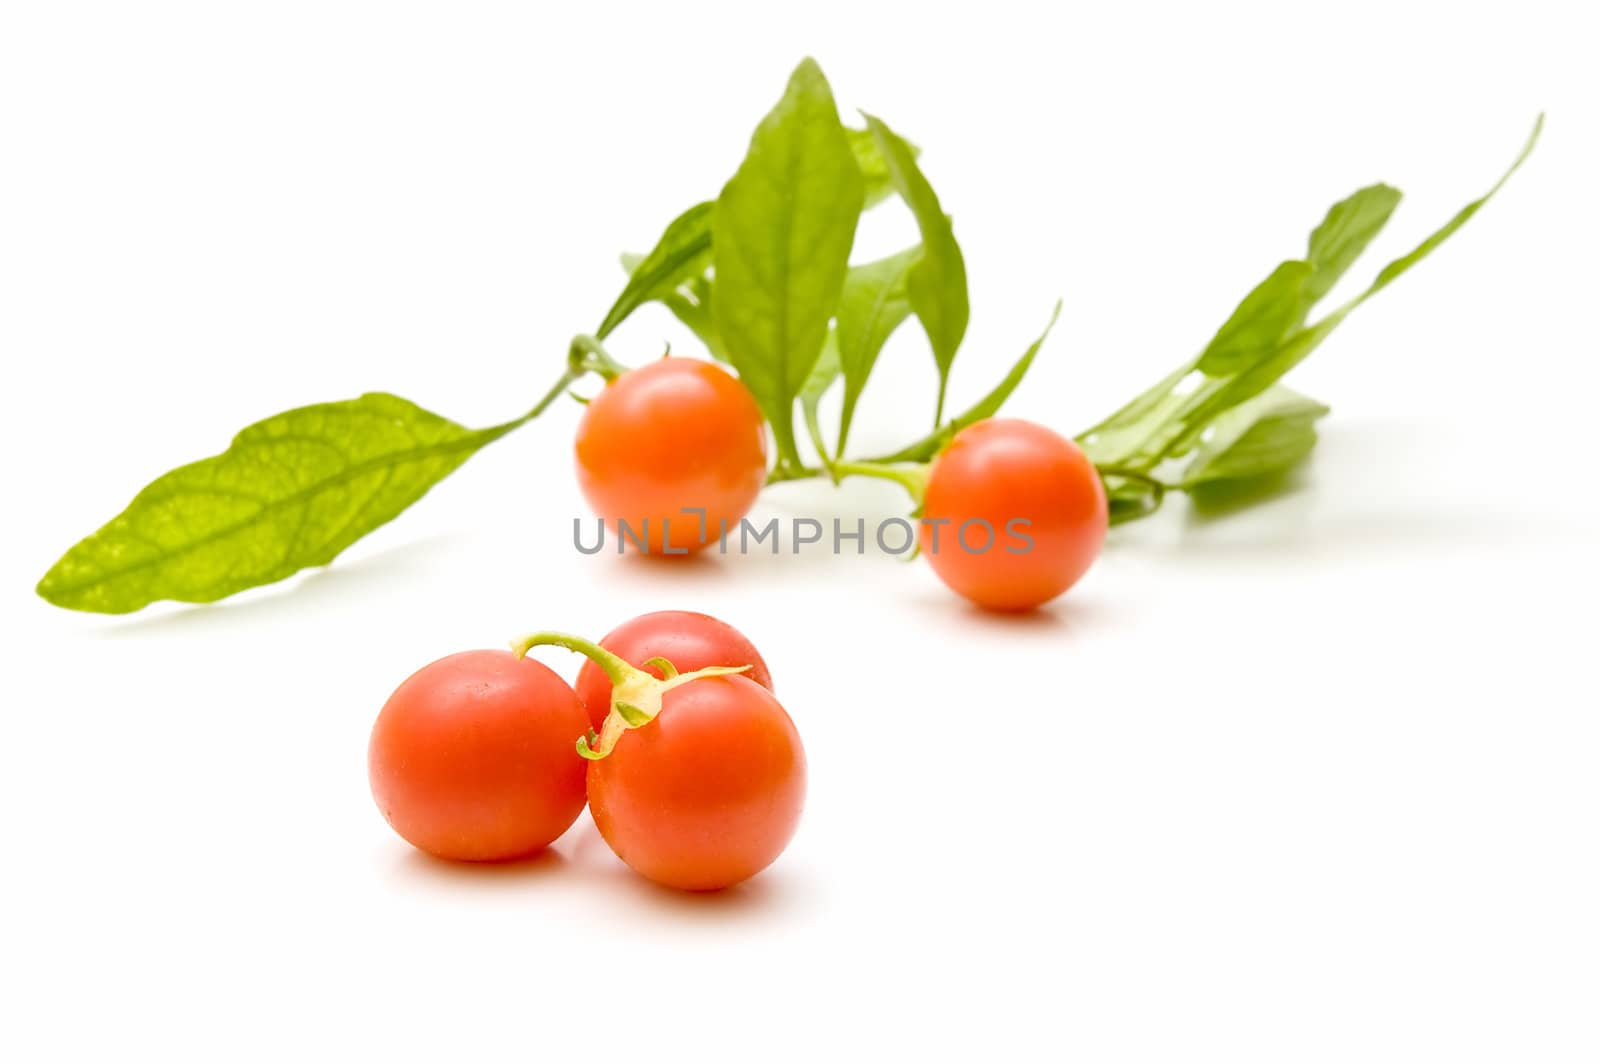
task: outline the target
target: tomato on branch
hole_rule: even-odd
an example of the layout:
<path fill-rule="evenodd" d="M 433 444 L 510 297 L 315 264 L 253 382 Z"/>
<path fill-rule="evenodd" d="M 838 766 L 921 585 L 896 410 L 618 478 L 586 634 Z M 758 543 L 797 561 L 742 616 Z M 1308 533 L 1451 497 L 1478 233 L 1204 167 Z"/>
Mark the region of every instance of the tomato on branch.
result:
<path fill-rule="evenodd" d="M 718 540 L 721 527 L 735 525 L 751 507 L 764 484 L 767 466 L 766 427 L 759 407 L 739 381 L 713 363 L 689 358 L 665 357 L 616 377 L 589 403 L 577 429 L 575 451 L 579 485 L 587 501 L 621 543 L 631 533 L 649 554 L 682 554 L 697 551 Z"/>
<path fill-rule="evenodd" d="M 667 678 L 651 660 L 664 658 L 680 671 L 692 671 L 711 666 L 749 666 L 746 677 L 770 691 L 773 685 L 769 669 L 754 645 L 731 625 L 701 613 L 682 611 L 660 611 L 632 618 L 601 639 L 600 646 L 632 665 L 660 678 Z M 601 729 L 611 708 L 612 681 L 596 661 L 585 660 L 574 687 L 596 730 Z"/>
<path fill-rule="evenodd" d="M 737 884 L 764 869 L 782 853 L 798 826 L 806 789 L 806 758 L 795 723 L 768 689 L 744 675 L 751 667 L 710 666 L 681 673 L 664 657 L 649 660 L 661 678 L 637 668 L 602 646 L 570 635 L 544 632 L 517 640 L 513 650 L 520 656 L 536 645 L 556 645 L 584 654 L 610 681 L 610 711 L 598 733 L 578 742 L 578 752 L 588 760 L 587 792 L 597 829 L 616 855 L 642 876 L 668 887 L 696 891 L 717 890 Z"/>

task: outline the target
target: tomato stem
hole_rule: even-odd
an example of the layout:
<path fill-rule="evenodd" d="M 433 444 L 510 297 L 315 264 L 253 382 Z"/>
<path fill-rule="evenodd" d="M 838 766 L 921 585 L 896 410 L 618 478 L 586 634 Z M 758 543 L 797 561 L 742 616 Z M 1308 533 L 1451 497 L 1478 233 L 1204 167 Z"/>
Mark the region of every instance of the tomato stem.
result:
<path fill-rule="evenodd" d="M 888 465 L 872 462 L 859 462 L 839 461 L 832 466 L 834 472 L 842 477 L 854 475 L 871 477 L 897 483 L 906 490 L 917 507 L 921 506 L 925 495 L 929 472 L 929 466 L 922 464 Z"/>
<path fill-rule="evenodd" d="M 662 673 L 663 678 L 670 679 L 680 674 L 675 666 L 670 661 L 663 657 L 657 656 L 649 659 L 644 662 L 646 666 L 654 667 Z"/>
<path fill-rule="evenodd" d="M 1097 471 L 1103 479 L 1112 478 L 1127 480 L 1145 484 L 1153 488 L 1159 493 L 1173 489 L 1175 485 L 1167 482 L 1145 471 L 1114 465 L 1097 465 Z"/>
<path fill-rule="evenodd" d="M 540 415 L 574 383 L 584 374 L 569 367 L 533 408 L 525 414 L 514 423 L 519 425 L 532 420 Z"/>
<path fill-rule="evenodd" d="M 543 632 L 522 637 L 511 642 L 512 653 L 519 658 L 524 657 L 535 646 L 557 646 L 581 654 L 594 662 L 603 671 L 614 686 L 629 680 L 636 674 L 644 674 L 624 660 L 596 643 L 580 637 L 557 632 Z"/>
<path fill-rule="evenodd" d="M 663 695 L 674 688 L 703 678 L 744 673 L 750 666 L 729 667 L 713 666 L 682 674 L 666 659 L 658 657 L 645 662 L 658 668 L 666 678 L 660 679 L 634 666 L 598 644 L 587 639 L 558 632 L 541 632 L 524 636 L 510 642 L 514 655 L 520 659 L 536 646 L 556 646 L 581 654 L 600 667 L 612 684 L 609 712 L 597 737 L 591 733 L 577 739 L 577 751 L 587 760 L 601 759 L 608 755 L 625 731 L 647 725 L 661 711 Z"/>
<path fill-rule="evenodd" d="M 608 383 L 629 370 L 610 356 L 597 338 L 581 333 L 571 340 L 568 357 L 569 371 L 581 374 L 592 372 L 600 376 Z"/>
<path fill-rule="evenodd" d="M 767 485 L 797 480 L 816 478 L 824 475 L 826 470 L 812 466 L 800 465 L 785 466 L 780 464 L 774 467 L 769 473 L 766 480 Z"/>

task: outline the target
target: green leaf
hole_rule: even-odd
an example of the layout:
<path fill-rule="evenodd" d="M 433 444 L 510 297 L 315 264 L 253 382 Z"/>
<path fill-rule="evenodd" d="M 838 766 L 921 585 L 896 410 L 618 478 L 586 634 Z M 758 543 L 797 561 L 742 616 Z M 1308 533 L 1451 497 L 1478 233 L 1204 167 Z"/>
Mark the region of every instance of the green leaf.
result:
<path fill-rule="evenodd" d="M 705 202 L 694 205 L 669 223 L 656 245 L 630 273 L 628 282 L 596 331 L 596 337 L 603 340 L 642 304 L 668 296 L 687 280 L 704 272 L 711 255 L 713 203 Z"/>
<path fill-rule="evenodd" d="M 965 334 L 969 318 L 968 284 L 964 259 L 951 224 L 929 182 L 921 172 L 911 147 L 877 117 L 864 115 L 869 129 L 877 139 L 897 191 L 913 212 L 921 234 L 923 253 L 907 278 L 911 306 L 921 322 L 932 347 L 940 378 L 935 423 L 941 420 L 948 373 Z"/>
<path fill-rule="evenodd" d="M 1388 264 L 1365 291 L 1312 325 L 1297 330 L 1267 357 L 1250 366 L 1233 378 L 1216 394 L 1203 397 L 1187 417 L 1189 423 L 1180 443 L 1193 439 L 1218 415 L 1263 392 L 1313 352 L 1349 314 L 1437 248 L 1456 232 L 1499 191 L 1529 156 L 1537 141 L 1543 126 L 1543 115 L 1540 115 L 1529 138 L 1512 164 L 1486 194 L 1470 203 L 1410 252 Z"/>
<path fill-rule="evenodd" d="M 1199 361 L 1195 359 L 1183 365 L 1100 423 L 1078 435 L 1076 440 L 1093 462 L 1099 465 L 1120 465 L 1139 453 L 1159 430 L 1183 404 L 1185 395 L 1179 391 L 1179 385 L 1194 373 Z"/>
<path fill-rule="evenodd" d="M 1382 229 L 1402 199 L 1402 192 L 1381 182 L 1359 190 L 1330 208 L 1322 223 L 1310 234 L 1307 256 L 1314 273 L 1307 281 L 1305 293 L 1308 309 L 1323 297 L 1337 282 Z"/>
<path fill-rule="evenodd" d="M 820 399 L 840 376 L 841 372 L 840 356 L 836 330 L 829 329 L 822 351 L 800 392 L 800 399 L 814 403 Z"/>
<path fill-rule="evenodd" d="M 1164 496 L 1154 485 L 1140 481 L 1117 481 L 1107 486 L 1109 524 L 1113 526 L 1150 516 L 1160 508 Z"/>
<path fill-rule="evenodd" d="M 1227 376 L 1258 361 L 1276 348 L 1286 334 L 1303 320 L 1307 304 L 1306 289 L 1313 267 L 1305 261 L 1289 260 L 1279 264 L 1272 273 L 1244 298 L 1202 353 L 1197 368 L 1211 377 Z"/>
<path fill-rule="evenodd" d="M 1175 428 L 1162 447 L 1163 457 L 1181 457 L 1192 449 L 1206 429 L 1224 413 L 1263 393 L 1308 356 L 1332 333 L 1353 308 L 1354 304 L 1347 304 L 1312 325 L 1297 330 L 1266 358 L 1236 374 L 1188 397 L 1177 418 Z"/>
<path fill-rule="evenodd" d="M 888 165 L 880 148 L 876 136 L 869 130 L 846 127 L 845 132 L 862 174 L 864 185 L 864 209 L 869 209 L 895 194 L 895 187 Z M 916 145 L 906 142 L 914 158 L 920 154 L 920 150 Z"/>
<path fill-rule="evenodd" d="M 473 431 L 390 394 L 371 393 L 353 400 L 302 407 L 273 416 L 239 432 L 226 452 L 171 471 L 145 487 L 119 516 L 69 550 L 40 581 L 37 593 L 57 606 L 93 612 L 128 613 L 160 599 L 207 603 L 254 586 L 276 582 L 306 567 L 326 564 L 356 540 L 398 515 L 478 450 L 526 420 Z"/>
<path fill-rule="evenodd" d="M 1329 412 L 1328 407 L 1278 384 L 1217 418 L 1188 464 L 1180 485 L 1186 489 L 1212 481 L 1246 479 L 1282 472 L 1297 464 L 1310 453 L 1316 441 L 1315 422 Z"/>
<path fill-rule="evenodd" d="M 1536 143 L 1544 122 L 1542 114 L 1523 148 L 1510 167 L 1486 194 L 1469 204 L 1409 253 L 1387 265 L 1365 291 L 1313 323 L 1294 329 L 1256 359 L 1236 366 L 1233 373 L 1210 378 L 1173 404 L 1173 389 L 1152 400 L 1161 404 L 1158 413 L 1147 414 L 1154 422 L 1140 425 L 1146 437 L 1134 459 L 1139 467 L 1148 469 L 1191 452 L 1214 423 L 1227 412 L 1265 392 L 1318 348 L 1350 313 L 1452 236 L 1501 188 L 1526 159 Z M 1321 254 L 1325 269 L 1336 269 L 1344 259 L 1346 245 L 1365 239 L 1359 236 L 1338 236 L 1326 220 L 1313 237 L 1313 256 Z M 1366 226 L 1371 226 L 1378 211 L 1369 206 Z"/>
<path fill-rule="evenodd" d="M 712 305 L 714 326 L 741 378 L 773 424 L 780 462 L 798 463 L 793 431 L 793 402 L 819 355 L 842 288 L 863 199 L 863 181 L 826 80 L 814 61 L 806 58 L 793 73 L 784 97 L 757 128 L 745 158 L 717 201 L 713 219 L 715 294 Z"/>
<path fill-rule="evenodd" d="M 1041 334 L 1012 367 L 998 385 L 951 423 L 955 431 L 994 416 L 1021 383 L 1058 320 L 1063 303 L 1059 300 L 1054 305 L 1050 319 Z"/>
<path fill-rule="evenodd" d="M 1429 254 L 1458 230 L 1469 220 L 1498 192 L 1527 159 L 1536 145 L 1544 124 L 1544 115 L 1540 114 L 1524 146 L 1509 168 L 1486 194 L 1463 207 L 1450 221 L 1429 236 L 1412 251 L 1386 265 L 1368 290 L 1360 298 L 1360 302 L 1385 287 Z"/>
<path fill-rule="evenodd" d="M 838 441 L 838 453 L 843 454 L 856 404 L 880 352 L 890 336 L 912 311 L 906 283 L 920 256 L 922 247 L 916 246 L 882 259 L 850 268 L 843 287 L 838 308 L 837 332 L 838 364 L 844 378 L 844 395 Z"/>
<path fill-rule="evenodd" d="M 710 307 L 712 288 L 711 279 L 705 272 L 682 281 L 675 289 L 656 296 L 682 324 L 690 329 L 716 360 L 728 362 L 714 329 Z M 643 261 L 643 256 L 625 253 L 620 257 L 624 270 L 632 274 Z"/>
<path fill-rule="evenodd" d="M 894 453 L 870 459 L 872 464 L 890 464 L 928 461 L 938 453 L 955 433 L 968 426 L 995 415 L 1023 380 L 1058 319 L 1063 304 L 1058 300 L 1053 309 L 1050 319 L 1042 333 L 1011 368 L 1002 381 L 970 408 L 949 423 L 923 438 Z"/>
<path fill-rule="evenodd" d="M 840 360 L 837 329 L 829 329 L 822 351 L 799 394 L 805 424 L 809 437 L 821 460 L 826 465 L 831 464 L 830 452 L 822 434 L 818 413 L 819 404 L 822 397 L 840 376 Z"/>

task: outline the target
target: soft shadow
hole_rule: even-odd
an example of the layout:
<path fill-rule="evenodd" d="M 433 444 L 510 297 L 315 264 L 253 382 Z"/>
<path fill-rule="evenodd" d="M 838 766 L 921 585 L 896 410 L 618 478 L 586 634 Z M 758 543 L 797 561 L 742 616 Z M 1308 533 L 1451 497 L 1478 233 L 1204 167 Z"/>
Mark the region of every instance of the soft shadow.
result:
<path fill-rule="evenodd" d="M 531 880 L 544 878 L 561 872 L 568 864 L 567 858 L 555 848 L 548 848 L 530 856 L 514 860 L 490 862 L 447 861 L 408 846 L 402 858 L 397 861 L 396 873 L 399 877 L 415 881 L 430 881 L 458 888 L 464 886 L 476 888 L 521 888 Z"/>
<path fill-rule="evenodd" d="M 111 619 L 96 634 L 109 637 L 135 637 L 181 632 L 202 624 L 209 628 L 224 623 L 247 623 L 278 620 L 295 613 L 327 608 L 337 599 L 352 598 L 412 579 L 426 556 L 436 553 L 455 537 L 442 534 L 393 547 L 357 560 L 336 560 L 329 565 L 297 574 L 282 582 L 213 603 L 174 606 L 168 602 L 164 611 Z"/>
<path fill-rule="evenodd" d="M 1022 638 L 1069 636 L 1078 631 L 1093 630 L 1107 622 L 1104 608 L 1090 599 L 1074 596 L 1078 591 L 1071 588 L 1062 596 L 1042 606 L 1026 611 L 996 611 L 983 608 L 939 584 L 918 595 L 920 605 L 927 617 L 941 617 L 958 624 L 963 632 L 980 630 Z"/>
<path fill-rule="evenodd" d="M 1047 634 L 1063 632 L 1076 625 L 1078 615 L 1085 611 L 1068 601 L 1059 601 L 1025 611 L 993 611 L 962 599 L 953 611 L 963 625 L 1016 634 L 1027 633 Z"/>
<path fill-rule="evenodd" d="M 780 863 L 735 886 L 715 891 L 687 892 L 658 885 L 636 874 L 618 861 L 613 867 L 588 872 L 597 887 L 609 890 L 625 903 L 626 910 L 636 910 L 681 921 L 686 919 L 708 924 L 724 924 L 766 919 L 795 907 L 801 896 L 799 885 L 786 877 Z"/>
<path fill-rule="evenodd" d="M 686 555 L 645 554 L 631 551 L 619 556 L 614 554 L 601 558 L 584 558 L 590 564 L 596 564 L 600 581 L 610 584 L 626 584 L 629 588 L 642 587 L 675 590 L 687 587 L 703 587 L 712 583 L 726 581 L 732 577 L 727 562 L 736 559 L 718 556 L 713 545 L 709 550 Z"/>

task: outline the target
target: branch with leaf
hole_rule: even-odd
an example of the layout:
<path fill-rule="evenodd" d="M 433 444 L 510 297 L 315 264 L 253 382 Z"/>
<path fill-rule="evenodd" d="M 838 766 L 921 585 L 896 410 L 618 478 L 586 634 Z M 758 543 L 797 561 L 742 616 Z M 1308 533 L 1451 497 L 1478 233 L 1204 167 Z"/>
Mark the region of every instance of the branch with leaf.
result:
<path fill-rule="evenodd" d="M 625 257 L 627 281 L 593 333 L 575 337 L 555 383 L 528 412 L 497 426 L 471 430 L 394 395 L 377 394 L 290 410 L 249 426 L 220 454 L 177 469 L 150 483 L 110 522 L 66 552 L 37 585 L 40 596 L 61 607 L 107 613 L 129 613 L 159 599 L 206 603 L 331 561 L 364 535 L 393 519 L 479 450 L 543 413 L 571 385 L 592 374 L 609 381 L 628 370 L 603 345 L 640 306 L 661 302 L 704 343 L 709 355 L 734 369 L 770 424 L 777 454 L 768 483 L 823 476 L 877 475 L 908 480 L 907 467 L 931 461 L 958 430 L 995 415 L 1023 380 L 1061 310 L 993 388 L 956 416 L 945 417 L 946 385 L 970 319 L 966 265 L 950 218 L 921 167 L 918 150 L 878 117 L 864 114 L 859 128 L 844 125 L 822 70 L 808 58 L 793 72 L 783 97 L 756 128 L 742 164 L 715 199 L 697 203 L 672 219 L 647 255 Z M 1361 294 L 1312 321 L 1313 311 L 1390 219 L 1401 193 L 1379 183 L 1335 204 L 1311 235 L 1304 257 L 1283 262 L 1246 296 L 1198 355 L 1077 438 L 1105 481 L 1114 522 L 1149 516 L 1171 492 L 1264 481 L 1295 466 L 1310 454 L 1325 406 L 1283 387 L 1280 379 L 1313 352 L 1350 313 L 1450 238 L 1492 197 L 1532 151 L 1543 118 L 1503 178 L 1407 254 L 1386 265 Z M 860 460 L 847 457 L 848 436 L 863 392 L 888 338 L 913 317 L 927 338 L 939 384 L 931 431 L 893 452 Z M 910 211 L 919 231 L 918 244 L 873 262 L 850 262 L 861 213 L 893 198 Z M 820 401 L 836 385 L 843 388 L 839 419 L 830 442 L 821 422 Z M 819 458 L 813 466 L 799 454 L 802 429 Z"/>

